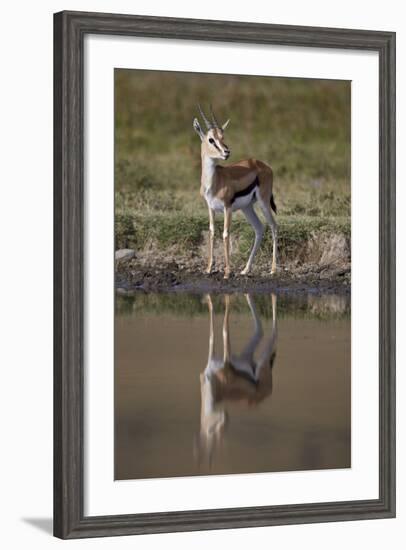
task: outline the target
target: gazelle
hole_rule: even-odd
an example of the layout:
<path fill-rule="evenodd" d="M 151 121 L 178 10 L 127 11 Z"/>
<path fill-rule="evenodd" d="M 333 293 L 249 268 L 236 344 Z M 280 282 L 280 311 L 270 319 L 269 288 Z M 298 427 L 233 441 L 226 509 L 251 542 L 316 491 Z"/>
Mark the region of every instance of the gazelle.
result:
<path fill-rule="evenodd" d="M 246 299 L 254 324 L 253 334 L 239 355 L 232 354 L 231 347 L 229 326 L 230 310 L 230 297 L 225 295 L 225 310 L 223 324 L 223 356 L 217 356 L 215 349 L 214 320 L 214 309 L 210 294 L 206 297 L 209 313 L 209 350 L 206 368 L 200 376 L 201 392 L 201 412 L 200 441 L 210 458 L 216 441 L 220 440 L 226 420 L 226 404 L 235 401 L 245 402 L 250 405 L 257 405 L 272 393 L 273 386 L 272 379 L 272 374 L 276 353 L 277 332 L 276 301 L 276 295 L 272 293 L 272 327 L 270 335 L 264 338 L 262 324 L 253 299 L 250 295 L 246 294 Z M 258 359 L 253 357 L 264 339 L 264 345 Z"/>
<path fill-rule="evenodd" d="M 207 129 L 205 133 L 196 117 L 193 122 L 193 126 L 201 141 L 201 159 L 202 163 L 201 182 L 201 194 L 207 202 L 209 213 L 209 255 L 207 273 L 211 273 L 213 267 L 214 221 L 215 212 L 224 212 L 224 229 L 223 233 L 225 264 L 224 278 L 228 279 L 230 275 L 230 232 L 232 212 L 240 209 L 255 231 L 255 240 L 246 265 L 241 274 L 245 275 L 249 273 L 256 253 L 262 240 L 264 232 L 264 226 L 254 210 L 254 203 L 258 202 L 267 222 L 271 228 L 273 239 L 273 250 L 271 274 L 275 273 L 277 266 L 277 225 L 271 210 L 276 213 L 276 207 L 273 196 L 273 172 L 270 166 L 264 162 L 250 158 L 226 166 L 218 165 L 218 160 L 227 160 L 231 153 L 224 141 L 224 131 L 229 123 L 228 119 L 221 127 L 211 109 L 212 122 L 207 118 L 199 105 L 198 109 Z"/>

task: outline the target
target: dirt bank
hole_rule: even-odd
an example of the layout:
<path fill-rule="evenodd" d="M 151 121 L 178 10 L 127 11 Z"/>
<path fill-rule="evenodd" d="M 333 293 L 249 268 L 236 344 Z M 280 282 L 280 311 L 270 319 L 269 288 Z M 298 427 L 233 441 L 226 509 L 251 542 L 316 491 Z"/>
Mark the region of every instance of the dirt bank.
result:
<path fill-rule="evenodd" d="M 241 276 L 236 272 L 232 274 L 229 280 L 224 280 L 222 271 L 216 271 L 210 275 L 204 273 L 204 267 L 190 266 L 181 265 L 174 261 L 144 265 L 135 259 L 128 262 L 118 264 L 116 268 L 116 288 L 123 293 L 135 290 L 169 292 L 178 292 L 182 291 L 211 293 L 260 292 L 288 292 L 286 291 L 323 293 L 336 292 L 350 292 L 350 267 L 343 267 L 308 265 L 299 267 L 289 270 L 282 268 L 275 275 L 271 276 L 266 271 L 257 271 L 249 276 Z"/>
<path fill-rule="evenodd" d="M 241 239 L 232 235 L 231 247 L 232 255 L 232 274 L 229 280 L 223 280 L 223 255 L 222 242 L 217 242 L 214 251 L 216 269 L 209 275 L 205 274 L 206 264 L 207 244 L 204 234 L 203 241 L 197 246 L 182 247 L 174 244 L 163 249 L 154 241 L 140 250 L 120 250 L 116 252 L 116 287 L 126 291 L 137 289 L 147 291 L 188 291 L 221 293 L 226 292 L 267 292 L 271 291 L 324 292 L 350 291 L 351 271 L 350 238 L 343 233 L 331 231 L 309 231 L 287 241 L 286 234 L 280 239 L 279 254 L 279 270 L 274 276 L 270 275 L 271 242 L 263 247 L 258 254 L 252 272 L 248 277 L 239 274 L 243 268 L 249 251 L 241 250 Z"/>

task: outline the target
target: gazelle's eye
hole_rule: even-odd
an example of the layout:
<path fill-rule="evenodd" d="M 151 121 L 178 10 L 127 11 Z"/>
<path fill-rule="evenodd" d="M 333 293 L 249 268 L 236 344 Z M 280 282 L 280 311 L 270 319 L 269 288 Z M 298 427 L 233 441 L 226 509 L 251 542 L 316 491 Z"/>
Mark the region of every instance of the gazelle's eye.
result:
<path fill-rule="evenodd" d="M 213 138 L 209 138 L 209 143 L 214 144 L 215 142 Z"/>

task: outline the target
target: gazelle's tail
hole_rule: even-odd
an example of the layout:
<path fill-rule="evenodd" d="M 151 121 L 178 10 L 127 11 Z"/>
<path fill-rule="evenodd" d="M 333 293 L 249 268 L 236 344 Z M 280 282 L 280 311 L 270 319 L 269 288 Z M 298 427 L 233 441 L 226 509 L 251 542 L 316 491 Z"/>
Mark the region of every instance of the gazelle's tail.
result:
<path fill-rule="evenodd" d="M 276 205 L 274 201 L 274 197 L 273 194 L 271 195 L 270 204 L 272 209 L 275 213 L 275 214 L 277 213 L 277 209 Z"/>

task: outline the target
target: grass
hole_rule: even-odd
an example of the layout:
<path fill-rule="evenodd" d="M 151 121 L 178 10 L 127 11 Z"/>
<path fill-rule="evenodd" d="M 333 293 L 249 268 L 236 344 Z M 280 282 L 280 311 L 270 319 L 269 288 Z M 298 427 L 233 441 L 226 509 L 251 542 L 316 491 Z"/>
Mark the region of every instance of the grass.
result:
<path fill-rule="evenodd" d="M 207 207 L 199 194 L 200 180 L 200 143 L 192 128 L 192 121 L 196 114 L 196 103 L 214 104 L 218 118 L 232 118 L 225 138 L 232 151 L 231 161 L 251 156 L 264 160 L 272 166 L 275 174 L 274 193 L 278 211 L 280 246 L 285 257 L 299 245 L 316 233 L 340 232 L 350 239 L 350 86 L 349 82 L 315 80 L 124 70 L 120 69 L 115 72 L 115 179 L 116 247 L 132 247 L 136 250 L 175 247 L 179 254 L 187 254 L 204 242 L 208 226 Z M 233 217 L 232 232 L 239 235 L 237 254 L 245 255 L 252 243 L 253 232 L 239 213 Z M 219 237 L 221 233 L 221 215 L 216 222 Z M 270 243 L 266 241 L 261 251 L 267 251 Z"/>
<path fill-rule="evenodd" d="M 160 250 L 173 246 L 186 251 L 194 250 L 204 242 L 204 238 L 207 231 L 207 215 L 202 213 L 180 215 L 179 212 L 156 212 L 144 213 L 135 210 L 124 213 L 117 212 L 115 225 L 116 243 L 116 248 L 133 248 L 137 250 L 149 248 L 153 245 Z M 316 234 L 343 234 L 350 239 L 350 225 L 347 217 L 320 217 L 301 215 L 294 216 L 278 216 L 279 238 L 279 246 L 284 256 L 289 256 L 289 251 L 294 251 L 302 243 L 309 240 Z M 233 233 L 238 236 L 238 247 L 234 254 L 246 257 L 252 245 L 253 239 L 253 231 L 241 215 L 236 215 L 233 221 Z M 259 262 L 264 254 L 268 259 L 272 243 L 270 231 L 265 234 L 264 240 L 258 253 Z M 222 220 L 218 219 L 215 224 L 217 236 L 220 240 L 222 229 Z"/>

